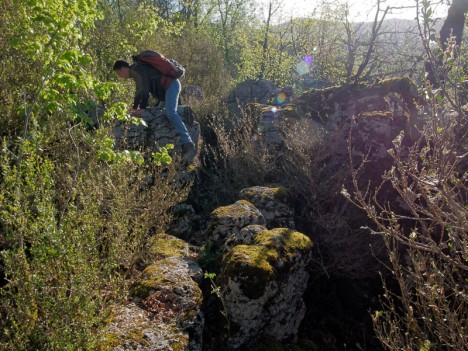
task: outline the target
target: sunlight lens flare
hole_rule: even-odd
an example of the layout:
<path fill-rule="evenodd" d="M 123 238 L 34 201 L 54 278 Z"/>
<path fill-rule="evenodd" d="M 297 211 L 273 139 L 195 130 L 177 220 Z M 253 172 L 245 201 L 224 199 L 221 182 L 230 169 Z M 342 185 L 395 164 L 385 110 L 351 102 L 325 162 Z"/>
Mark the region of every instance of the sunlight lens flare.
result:
<path fill-rule="evenodd" d="M 314 60 L 313 56 L 311 55 L 308 55 L 304 56 L 303 60 L 296 65 L 296 70 L 298 74 L 302 75 L 306 74 L 310 72 L 310 66 L 313 64 Z M 313 52 L 315 52 L 317 48 L 313 48 Z"/>
<path fill-rule="evenodd" d="M 276 105 L 280 105 L 284 104 L 287 98 L 286 94 L 285 93 L 281 93 L 277 95 L 275 99 L 275 103 Z M 272 111 L 275 112 L 277 111 Z"/>

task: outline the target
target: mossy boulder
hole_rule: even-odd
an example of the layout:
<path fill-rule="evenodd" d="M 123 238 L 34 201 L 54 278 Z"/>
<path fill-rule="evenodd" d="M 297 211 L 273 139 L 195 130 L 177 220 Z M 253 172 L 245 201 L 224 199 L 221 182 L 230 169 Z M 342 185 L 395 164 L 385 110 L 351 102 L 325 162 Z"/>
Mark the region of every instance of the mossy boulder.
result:
<path fill-rule="evenodd" d="M 308 281 L 308 275 L 306 267 L 311 258 L 312 241 L 306 236 L 289 228 L 277 228 L 270 230 L 258 231 L 249 245 L 237 245 L 224 257 L 222 269 L 218 282 L 226 309 L 231 321 L 234 326 L 229 342 L 230 347 L 235 349 L 266 336 L 273 336 L 280 341 L 294 337 L 298 330 L 299 325 L 305 313 L 305 307 L 302 297 Z"/>
<path fill-rule="evenodd" d="M 261 225 L 265 225 L 265 220 L 261 212 L 251 203 L 245 200 L 240 200 L 231 205 L 219 207 L 211 213 L 208 227 L 205 233 L 208 240 L 211 242 L 212 248 L 215 252 L 220 252 L 227 238 L 232 234 L 237 233 L 244 227 L 255 224 Z"/>
<path fill-rule="evenodd" d="M 190 269 L 189 270 L 191 278 L 198 283 L 201 283 L 203 276 L 200 268 L 192 259 L 198 257 L 199 252 L 199 248 L 193 246 L 181 239 L 171 235 L 162 233 L 152 236 L 147 243 L 147 254 L 145 258 L 146 262 L 155 262 L 166 258 L 177 257 L 184 259 Z"/>
<path fill-rule="evenodd" d="M 201 347 L 197 348 L 190 348 L 190 342 L 189 333 L 178 325 L 175 321 L 163 323 L 154 319 L 144 310 L 133 301 L 125 305 L 116 305 L 113 309 L 113 314 L 112 319 L 105 331 L 97 348 L 100 351 L 128 351 L 132 350 L 143 351 L 173 351 L 192 350 L 201 351 Z"/>
<path fill-rule="evenodd" d="M 250 225 L 243 228 L 238 232 L 231 234 L 226 241 L 224 245 L 223 255 L 229 253 L 235 246 L 245 244 L 250 244 L 253 240 L 256 234 L 267 229 L 264 225 L 253 224 L 255 225 Z"/>
<path fill-rule="evenodd" d="M 337 119 L 350 119 L 354 116 L 364 112 L 383 111 L 391 111 L 398 115 L 411 114 L 415 112 L 416 104 L 420 99 L 418 94 L 416 85 L 408 78 L 393 78 L 370 83 L 348 84 L 322 89 L 314 89 L 304 92 L 295 102 L 300 112 L 305 115 L 316 120 L 325 125 Z"/>
<path fill-rule="evenodd" d="M 293 229 L 295 228 L 294 215 L 294 211 L 289 190 L 287 188 L 279 186 L 272 187 L 260 186 L 255 186 L 244 189 L 240 191 L 240 198 L 251 202 L 261 212 L 265 219 L 267 228 L 285 227 Z"/>
<path fill-rule="evenodd" d="M 203 270 L 194 262 L 188 259 L 184 259 L 179 257 L 169 257 L 164 259 L 156 261 L 151 265 L 145 268 L 141 275 L 133 284 L 130 289 L 130 296 L 137 299 L 144 299 L 161 289 L 169 289 L 182 296 L 182 297 L 190 295 L 195 304 L 201 303 L 201 292 L 197 284 L 192 277 L 201 275 Z"/>
<path fill-rule="evenodd" d="M 257 299 L 264 295 L 265 291 L 271 282 L 274 282 L 282 274 L 288 274 L 294 263 L 297 261 L 310 256 L 310 251 L 312 247 L 312 242 L 308 237 L 296 231 L 286 228 L 276 228 L 271 230 L 265 230 L 258 232 L 252 241 L 251 245 L 239 245 L 234 247 L 230 253 L 226 255 L 223 261 L 223 275 L 231 278 L 236 277 L 242 277 L 242 279 L 238 279 L 241 289 L 246 297 L 250 299 Z"/>
<path fill-rule="evenodd" d="M 113 317 L 108 327 L 108 332 L 103 339 L 101 346 L 102 350 L 110 349 L 115 350 L 201 350 L 201 339 L 204 322 L 204 318 L 201 309 L 203 298 L 201 290 L 192 277 L 202 276 L 202 272 L 196 263 L 182 256 L 183 252 L 181 243 L 174 239 L 180 246 L 175 245 L 174 252 L 175 256 L 167 257 L 159 260 L 148 266 L 130 288 L 131 303 L 124 306 L 116 306 Z M 162 253 L 167 256 L 171 250 L 161 245 Z M 166 236 L 160 236 L 159 240 Z"/>
<path fill-rule="evenodd" d="M 170 257 L 181 257 L 181 258 L 189 256 L 189 247 L 188 243 L 174 236 L 163 233 L 152 236 L 148 241 L 149 260 L 154 261 Z"/>

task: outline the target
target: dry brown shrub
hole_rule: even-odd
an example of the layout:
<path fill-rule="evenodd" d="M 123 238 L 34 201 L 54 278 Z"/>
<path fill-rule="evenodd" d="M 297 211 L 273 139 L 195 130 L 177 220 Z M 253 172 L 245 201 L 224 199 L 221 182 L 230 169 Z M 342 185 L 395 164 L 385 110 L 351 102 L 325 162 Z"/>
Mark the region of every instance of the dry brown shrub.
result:
<path fill-rule="evenodd" d="M 468 292 L 466 282 L 468 278 L 468 213 L 466 205 L 468 201 L 468 165 L 465 139 L 467 118 L 465 111 L 447 112 L 433 110 L 423 130 L 421 140 L 409 148 L 402 145 L 401 138 L 394 140 L 394 147 L 389 151 L 394 161 L 394 167 L 385 174 L 382 185 L 374 189 L 370 188 L 364 189 L 358 185 L 359 168 L 353 171 L 354 191 L 351 198 L 356 205 L 365 210 L 372 222 L 371 231 L 383 237 L 390 261 L 389 270 L 384 272 L 385 293 L 382 298 L 383 310 L 375 312 L 373 320 L 378 337 L 388 350 L 468 350 Z M 390 185 L 399 198 L 395 202 L 383 202 L 378 199 L 380 190 Z"/>
<path fill-rule="evenodd" d="M 299 229 L 310 235 L 314 243 L 316 251 L 314 269 L 319 274 L 341 276 L 353 279 L 362 279 L 376 274 L 376 266 L 377 262 L 374 255 L 381 255 L 383 245 L 378 237 L 369 235 L 360 228 L 366 220 L 364 212 L 358 210 L 348 203 L 341 194 L 343 184 L 350 183 L 351 175 L 349 167 L 343 158 L 334 154 L 328 142 L 329 136 L 324 128 L 310 122 L 297 124 L 284 131 L 285 139 L 285 147 L 282 159 L 282 170 L 284 174 L 285 186 L 289 187 L 296 201 L 296 213 Z"/>
<path fill-rule="evenodd" d="M 245 110 L 240 116 L 231 118 L 226 124 L 226 118 L 217 116 L 211 118 L 208 127 L 214 135 L 214 140 L 210 144 L 206 144 L 203 161 L 205 170 L 209 170 L 209 180 L 211 195 L 211 199 L 218 203 L 224 203 L 231 202 L 237 199 L 239 191 L 246 187 L 274 182 L 277 171 L 277 155 L 263 146 L 256 129 L 258 116 Z"/>

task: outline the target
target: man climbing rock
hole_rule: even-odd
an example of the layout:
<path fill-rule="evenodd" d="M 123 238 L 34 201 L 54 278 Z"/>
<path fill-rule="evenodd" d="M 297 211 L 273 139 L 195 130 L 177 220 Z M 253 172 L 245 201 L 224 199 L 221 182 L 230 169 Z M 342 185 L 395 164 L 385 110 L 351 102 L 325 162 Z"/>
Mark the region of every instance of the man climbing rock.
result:
<path fill-rule="evenodd" d="M 123 60 L 118 60 L 114 63 L 113 70 L 120 78 L 134 80 L 136 88 L 131 114 L 135 116 L 141 117 L 145 109 L 148 105 L 149 96 L 150 94 L 159 101 L 159 107 L 164 108 L 167 116 L 180 138 L 181 148 L 183 157 L 186 162 L 191 162 L 195 154 L 195 146 L 181 117 L 177 112 L 178 101 L 181 88 L 180 81 L 176 78 L 166 75 L 152 65 L 148 63 L 138 60 L 132 65 Z"/>

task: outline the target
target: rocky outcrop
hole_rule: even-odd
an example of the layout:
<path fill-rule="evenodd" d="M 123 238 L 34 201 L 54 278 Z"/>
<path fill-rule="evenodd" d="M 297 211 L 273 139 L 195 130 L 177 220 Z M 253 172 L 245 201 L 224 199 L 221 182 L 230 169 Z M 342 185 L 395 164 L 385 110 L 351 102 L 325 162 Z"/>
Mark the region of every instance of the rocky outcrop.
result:
<path fill-rule="evenodd" d="M 265 148 L 271 152 L 279 154 L 284 150 L 284 140 L 289 137 L 289 143 L 293 142 L 299 147 L 303 147 L 308 145 L 318 136 L 323 135 L 324 126 L 315 120 L 298 113 L 298 108 L 294 104 L 274 105 L 265 105 L 256 103 L 252 103 L 248 105 L 250 113 L 257 116 L 256 134 L 253 139 L 256 140 L 258 147 Z"/>
<path fill-rule="evenodd" d="M 264 213 L 270 225 L 281 223 L 293 223 L 292 211 L 288 206 L 289 201 L 288 190 L 283 188 L 251 187 L 241 191 L 241 196 L 254 202 L 261 210 L 245 199 L 240 200 L 231 205 L 219 207 L 212 212 L 206 236 L 213 244 L 210 249 L 216 250 L 221 268 L 216 278 L 217 294 L 210 296 L 209 301 L 221 299 L 230 325 L 230 333 L 216 331 L 226 349 L 238 349 L 256 342 L 266 337 L 273 337 L 280 341 L 293 341 L 306 311 L 302 297 L 309 278 L 306 267 L 311 258 L 312 242 L 306 236 L 289 228 L 267 229 Z M 171 351 L 181 350 L 201 351 L 205 322 L 205 317 L 202 311 L 202 293 L 200 288 L 203 284 L 203 272 L 196 262 L 199 249 L 180 239 L 168 234 L 158 234 L 148 239 L 146 253 L 140 264 L 145 267 L 130 288 L 128 303 L 115 306 L 100 349 L 120 350 Z M 214 327 L 224 329 L 220 323 Z"/>
<path fill-rule="evenodd" d="M 364 213 L 345 200 L 343 188 L 352 191 L 354 185 L 351 178 L 350 159 L 354 168 L 360 167 L 358 184 L 363 189 L 373 189 L 382 183 L 382 175 L 393 166 L 393 160 L 388 151 L 398 144 L 404 158 L 409 146 L 420 137 L 415 126 L 421 125 L 417 118 L 417 110 L 423 103 L 414 84 L 408 78 L 396 78 L 370 83 L 338 86 L 307 91 L 286 105 L 276 106 L 272 104 L 251 104 L 251 110 L 257 120 L 257 133 L 251 138 L 260 141 L 258 146 L 272 155 L 278 155 L 275 161 L 287 175 L 291 175 L 291 183 L 299 194 L 303 187 L 311 219 L 316 227 L 325 229 L 314 237 L 331 266 L 334 274 L 348 277 L 354 280 L 365 279 L 374 275 L 376 270 L 376 258 L 385 260 L 385 246 L 380 236 L 371 236 L 360 227 L 369 219 Z M 388 182 L 378 189 L 377 199 L 381 204 L 398 203 L 399 196 Z M 254 200 L 244 197 L 262 212 L 268 228 L 275 228 L 268 224 L 268 216 Z M 236 246 L 228 244 L 224 252 L 235 251 Z M 233 243 L 241 242 L 243 238 L 238 235 L 232 238 Z M 284 175 L 280 173 L 277 180 Z"/>
<path fill-rule="evenodd" d="M 201 87 L 194 85 L 189 85 L 191 84 L 184 86 L 180 95 L 181 98 L 184 104 L 190 105 L 193 103 L 200 102 L 204 100 L 204 95 L 202 90 Z"/>
<path fill-rule="evenodd" d="M 358 84 L 351 86 L 346 85 L 318 90 L 313 90 L 303 94 L 296 102 L 299 110 L 308 118 L 320 122 L 324 127 L 323 143 L 326 147 L 329 155 L 327 165 L 329 175 L 337 174 L 336 169 L 343 169 L 343 165 L 349 166 L 351 155 L 355 168 L 360 166 L 365 158 L 366 162 L 361 169 L 361 177 L 362 185 L 366 187 L 369 181 L 371 188 L 380 184 L 383 173 L 392 166 L 393 161 L 387 150 L 392 148 L 396 139 L 403 144 L 409 145 L 420 136 L 415 126 L 419 123 L 417 119 L 416 107 L 420 100 L 416 87 L 408 78 L 396 78 L 376 82 L 372 84 Z M 384 189 L 380 194 L 385 197 L 390 196 L 385 201 L 394 201 L 394 194 L 387 193 Z M 343 181 L 346 188 L 352 187 L 349 177 Z"/>
<path fill-rule="evenodd" d="M 294 215 L 294 211 L 290 199 L 289 191 L 285 188 L 281 187 L 270 187 L 256 186 L 244 189 L 240 193 L 240 198 L 248 201 L 254 205 L 262 214 L 265 219 L 267 229 L 269 228 L 283 227 L 293 229 L 295 228 Z"/>
<path fill-rule="evenodd" d="M 223 340 L 222 345 L 231 351 L 250 346 L 264 337 L 272 337 L 281 341 L 291 341 L 295 339 L 300 324 L 305 314 L 305 306 L 303 296 L 308 280 L 307 266 L 311 258 L 312 242 L 308 237 L 287 227 L 267 227 L 281 224 L 294 226 L 293 212 L 289 199 L 288 190 L 281 187 L 266 187 L 258 186 L 244 189 L 239 193 L 242 199 L 231 205 L 218 208 L 211 215 L 211 221 L 205 235 L 214 243 L 211 248 L 217 255 L 221 268 L 215 283 L 219 287 L 218 295 L 223 304 L 223 313 L 228 321 L 228 332 L 217 330 L 210 332 Z M 211 346 L 213 350 L 219 348 L 220 344 Z"/>
<path fill-rule="evenodd" d="M 243 228 L 238 232 L 235 232 L 229 235 L 224 245 L 223 252 L 223 256 L 231 251 L 235 246 L 240 245 L 253 243 L 252 242 L 255 236 L 261 231 L 267 230 L 266 226 L 255 224 L 249 225 Z"/>
<path fill-rule="evenodd" d="M 298 108 L 300 114 L 316 120 L 325 125 L 331 129 L 332 124 L 344 119 L 349 119 L 364 112 L 387 111 L 391 112 L 398 117 L 402 117 L 406 113 L 411 113 L 415 111 L 416 107 L 416 103 L 419 99 L 417 89 L 413 82 L 407 78 L 395 78 L 368 84 L 364 83 L 351 85 L 344 85 L 322 89 L 311 90 L 304 93 L 295 100 L 295 103 Z"/>
<path fill-rule="evenodd" d="M 137 125 L 122 122 L 118 122 L 114 127 L 113 131 L 116 147 L 122 149 L 140 149 L 144 147 L 156 151 L 167 144 L 175 144 L 175 152 L 180 151 L 180 144 L 178 141 L 178 137 L 171 123 L 166 116 L 164 110 L 155 107 L 146 109 L 142 116 L 143 120 L 147 126 L 141 124 Z M 184 122 L 195 145 L 198 146 L 198 142 L 200 138 L 200 126 L 198 122 L 194 120 L 193 110 L 188 106 L 179 106 L 178 111 Z"/>
<path fill-rule="evenodd" d="M 271 336 L 280 341 L 293 340 L 297 334 L 299 326 L 305 314 L 305 306 L 302 297 L 307 285 L 308 277 L 306 267 L 311 258 L 312 243 L 309 238 L 298 232 L 285 228 L 278 228 L 270 230 L 262 230 L 256 233 L 249 245 L 237 245 L 224 257 L 222 270 L 219 280 L 221 288 L 221 294 L 231 326 L 231 331 L 228 343 L 229 349 L 238 349 L 243 346 L 251 344 L 266 336 Z"/>
<path fill-rule="evenodd" d="M 202 272 L 198 264 L 188 258 L 191 251 L 189 246 L 181 240 L 166 234 L 161 234 L 152 238 L 150 242 L 149 258 L 154 260 L 142 273 L 130 288 L 130 300 L 128 304 L 115 306 L 111 320 L 104 338 L 101 344 L 101 349 L 121 350 L 172 351 L 186 350 L 191 351 L 202 351 L 202 333 L 204 325 L 204 318 L 201 308 L 203 297 L 198 284 L 202 278 Z"/>
<path fill-rule="evenodd" d="M 208 227 L 206 231 L 206 237 L 211 244 L 214 251 L 219 251 L 223 246 L 228 237 L 233 234 L 237 233 L 244 227 L 255 224 L 265 225 L 265 220 L 261 212 L 256 207 L 246 200 L 240 200 L 231 205 L 219 207 L 211 213 Z"/>
<path fill-rule="evenodd" d="M 233 116 L 239 116 L 242 112 L 243 108 L 249 103 L 255 102 L 263 104 L 267 104 L 275 95 L 277 91 L 276 86 L 271 82 L 261 79 L 263 80 L 247 80 L 239 84 L 229 93 L 227 101 L 229 113 Z"/>
<path fill-rule="evenodd" d="M 305 154 L 319 143 L 326 152 L 320 155 L 323 161 L 320 167 L 322 173 L 333 177 L 341 173 L 342 178 L 347 176 L 342 172 L 348 170 L 350 152 L 356 167 L 366 158 L 367 162 L 361 172 L 365 175 L 359 178 L 365 183 L 371 181 L 375 185 L 381 181 L 382 174 L 391 167 L 392 159 L 387 151 L 393 147 L 394 140 L 405 145 L 409 145 L 420 136 L 418 129 L 422 123 L 417 119 L 417 105 L 422 103 L 414 83 L 406 78 L 395 78 L 376 82 L 332 87 L 307 91 L 293 101 L 293 105 L 280 106 L 253 104 L 251 111 L 258 116 L 257 140 L 271 152 L 275 152 L 281 157 L 285 150 L 301 150 Z"/>

